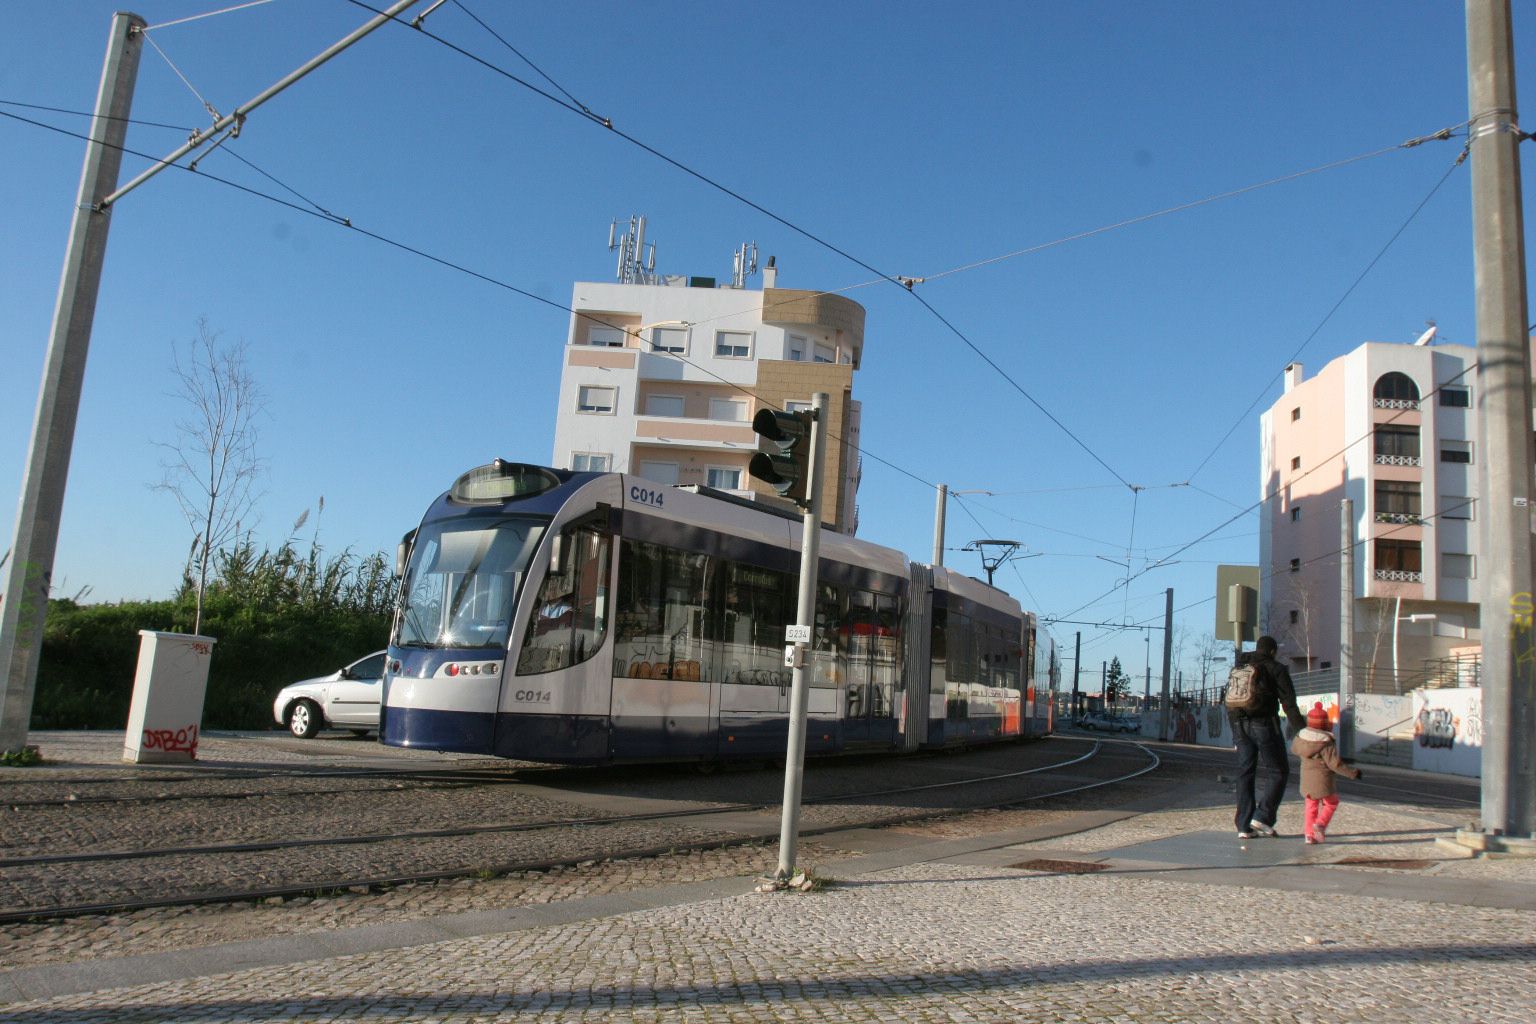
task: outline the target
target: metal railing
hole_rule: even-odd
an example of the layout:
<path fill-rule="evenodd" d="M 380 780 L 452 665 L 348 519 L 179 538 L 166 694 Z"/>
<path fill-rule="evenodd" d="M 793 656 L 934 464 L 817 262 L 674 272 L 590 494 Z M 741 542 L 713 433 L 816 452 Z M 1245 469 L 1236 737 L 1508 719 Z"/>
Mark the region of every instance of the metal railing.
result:
<path fill-rule="evenodd" d="M 1398 410 L 1411 410 L 1419 408 L 1420 403 L 1419 399 L 1408 399 L 1374 398 L 1374 408 Z"/>
<path fill-rule="evenodd" d="M 1377 452 L 1374 457 L 1375 464 L 1381 465 L 1417 467 L 1422 465 L 1422 457 L 1418 455 L 1405 455 L 1387 454 Z"/>

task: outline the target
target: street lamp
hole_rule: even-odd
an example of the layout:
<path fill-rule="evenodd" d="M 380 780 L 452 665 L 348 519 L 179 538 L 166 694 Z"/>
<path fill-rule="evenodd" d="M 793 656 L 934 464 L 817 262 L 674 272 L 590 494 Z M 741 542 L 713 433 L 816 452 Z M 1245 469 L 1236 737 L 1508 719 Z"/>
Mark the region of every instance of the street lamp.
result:
<path fill-rule="evenodd" d="M 664 327 L 675 327 L 688 328 L 692 326 L 691 322 L 684 320 L 664 320 L 623 329 L 625 334 L 634 338 L 643 345 L 642 332 Z M 655 351 L 654 340 L 649 351 Z"/>
<path fill-rule="evenodd" d="M 1437 615 L 1433 613 L 1414 613 L 1407 616 L 1400 615 L 1402 599 L 1400 595 L 1396 599 L 1394 615 L 1392 645 L 1393 680 L 1395 690 L 1401 693 L 1401 686 L 1399 673 L 1398 652 L 1399 622 L 1406 621 L 1413 623 L 1437 620 Z"/>

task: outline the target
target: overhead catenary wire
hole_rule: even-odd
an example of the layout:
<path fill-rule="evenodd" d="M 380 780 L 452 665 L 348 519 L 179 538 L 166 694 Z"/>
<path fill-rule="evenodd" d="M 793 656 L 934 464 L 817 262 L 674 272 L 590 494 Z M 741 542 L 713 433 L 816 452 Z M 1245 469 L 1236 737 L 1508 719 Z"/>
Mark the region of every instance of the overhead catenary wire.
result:
<path fill-rule="evenodd" d="M 1461 153 L 1387 241 L 1349 285 L 1278 372 L 1267 381 L 1264 386 L 1212 449 L 1186 478 L 1191 481 L 1200 473 L 1259 403 L 1284 372 L 1284 365 L 1292 364 L 1323 329 L 1439 191 L 1455 170 L 1463 164 L 1470 150 L 1463 148 Z"/>
<path fill-rule="evenodd" d="M 1177 555 L 1209 538 L 1215 533 L 1241 518 L 1255 512 L 1280 495 L 1283 487 L 1277 483 L 1275 489 L 1194 540 L 1185 543 L 1163 558 L 1151 564 L 1092 600 L 1055 618 L 1068 618 L 1113 595 L 1122 585 L 1126 586 L 1152 569 L 1169 562 Z M 1399 410 L 1381 423 L 1373 423 L 1370 430 L 1287 481 L 1285 486 L 1290 486 L 1332 464 L 1350 449 L 1372 438 L 1379 427 L 1394 424 L 1408 410 Z M 1478 367 L 1474 360 L 1465 368 L 1445 380 L 1421 397 L 1420 402 L 1432 398 L 1446 387 L 1454 385 Z M 1390 536 L 1398 531 L 1392 530 L 1383 535 Z"/>
<path fill-rule="evenodd" d="M 964 333 L 961 331 L 945 318 L 929 303 L 919 297 L 919 299 L 928 309 L 951 329 L 959 337 L 976 351 L 978 355 L 987 361 L 995 369 L 1016 388 L 1018 388 L 1023 395 L 1036 405 L 1039 410 L 1049 418 L 1060 428 L 1065 432 L 1089 454 L 1094 458 L 1106 469 L 1120 481 L 1122 485 L 1129 487 L 1134 487 L 1119 474 L 1102 459 L 1098 457 L 1096 453 L 1073 434 L 1063 423 L 1037 402 L 1023 389 L 1019 386 L 1017 382 L 1007 377 L 1006 373 L 1002 373 L 1001 368 L 999 367 L 966 337 Z M 680 164 L 677 164 L 680 168 L 693 174 L 703 180 L 707 181 L 712 185 L 725 191 L 737 198 L 753 206 L 761 212 L 768 216 L 773 217 L 793 230 L 799 231 L 807 237 L 820 244 L 825 245 L 833 251 L 847 258 L 853 259 L 857 263 L 874 273 L 881 274 L 880 280 L 889 281 L 901 284 L 911 293 L 911 284 L 915 281 L 923 279 L 905 278 L 894 278 L 890 275 L 884 274 L 867 264 L 861 262 L 834 246 L 831 246 L 822 239 L 808 232 L 805 232 L 789 222 L 777 217 L 769 211 L 764 208 L 752 203 L 740 196 L 730 192 L 717 183 L 694 172 Z M 1343 164 L 1366 158 L 1383 154 L 1402 147 L 1398 146 L 1396 147 L 1390 147 L 1376 151 L 1370 154 L 1365 154 L 1347 161 L 1338 161 L 1333 164 L 1314 169 L 1310 172 L 1299 172 L 1295 175 L 1291 175 L 1276 179 L 1272 179 L 1270 182 L 1261 183 L 1258 185 L 1252 186 L 1226 194 L 1224 196 L 1238 195 L 1246 191 L 1250 191 L 1257 188 L 1287 180 L 1291 180 L 1304 174 L 1322 170 L 1337 166 L 1342 166 Z M 1200 205 L 1206 202 L 1214 201 L 1218 198 L 1223 197 L 1210 197 L 1205 200 L 1196 201 L 1190 204 L 1186 204 L 1182 207 L 1172 208 L 1166 211 L 1160 211 L 1158 215 L 1174 212 L 1181 208 L 1189 208 L 1193 206 Z M 339 218 L 315 204 L 311 201 L 306 199 L 305 202 L 311 202 L 311 205 L 315 205 L 317 209 L 329 219 L 331 219 L 350 227 L 350 223 L 343 218 Z M 459 266 L 448 261 L 444 261 L 425 253 L 417 251 L 419 255 L 442 262 L 446 266 L 450 266 L 469 273 L 474 273 L 466 268 Z M 1107 230 L 1117 226 L 1125 226 L 1126 224 L 1133 223 L 1150 218 L 1156 215 L 1149 215 L 1146 217 L 1140 218 L 1136 218 L 1130 221 L 1122 222 L 1118 225 L 1109 226 L 1101 230 Z M 871 457 L 885 465 L 890 466 L 893 468 L 900 469 L 900 467 L 896 467 L 891 463 L 871 453 L 865 453 L 870 455 Z M 934 486 L 915 474 L 902 470 L 901 471 L 922 482 L 927 486 L 932 487 Z M 932 279 L 939 276 L 944 276 L 949 273 L 956 273 L 968 268 L 957 268 L 953 271 L 945 272 L 939 275 L 930 275 L 928 279 Z M 591 113 L 589 109 L 584 108 L 581 104 L 577 103 L 577 107 L 582 107 L 583 112 L 588 116 L 595 120 L 601 120 Z M 295 196 L 299 196 L 299 193 L 295 192 L 287 186 L 273 177 L 272 180 L 282 187 L 293 193 Z M 636 140 L 629 140 L 647 149 L 659 157 L 666 159 L 662 154 L 657 153 Z M 475 276 L 479 276 L 488 281 L 499 284 L 505 287 L 511 287 L 502 282 L 498 282 L 484 275 L 480 275 L 476 274 Z M 514 287 L 510 289 L 528 297 L 539 298 Z M 373 236 L 392 245 L 397 244 L 393 240 L 385 238 L 382 236 Z M 257 6 L 254 4 L 245 4 L 238 7 L 227 8 L 223 10 L 235 10 L 250 6 Z M 461 5 L 463 4 L 458 4 L 459 7 L 472 17 L 475 16 Z M 549 80 L 564 92 L 565 90 L 552 80 Z M 1426 136 L 1424 139 L 1416 140 L 1420 142 L 1426 139 L 1436 137 L 1434 136 Z M 753 394 L 746 389 L 739 389 L 748 394 Z M 260 173 L 266 174 L 253 166 L 252 167 Z M 366 4 L 359 4 L 357 5 L 366 7 Z M 1009 255 L 1015 255 L 1022 254 L 1022 252 Z M 237 159 L 244 159 L 237 155 Z M 1084 237 L 1080 235 L 1070 237 Z M 573 97 L 571 102 L 576 102 Z M 513 47 L 513 53 L 517 52 Z M 535 65 L 535 71 L 539 69 Z M 373 234 L 368 232 L 363 232 L 366 234 Z M 212 13 L 223 13 L 221 12 L 209 12 Z M 466 52 L 466 56 L 473 56 L 468 54 Z M 539 74 L 543 74 L 542 69 Z M 629 136 L 624 136 L 627 140 Z M 192 19 L 182 19 L 185 20 L 194 20 Z M 878 282 L 869 282 L 872 284 Z M 568 97 L 571 95 L 566 93 Z M 546 79 L 549 76 L 545 75 Z M 477 17 L 475 20 L 479 20 Z M 1099 233 L 1097 231 L 1093 233 Z M 623 133 L 618 134 L 623 135 Z"/>
<path fill-rule="evenodd" d="M 618 137 L 680 171 L 758 212 L 786 228 L 911 294 L 931 314 L 1074 442 L 1125 486 L 1131 486 L 1128 481 L 1000 366 L 950 320 L 912 289 L 913 279 L 890 274 L 731 188 L 615 126 L 610 119 L 599 117 L 583 107 L 566 102 L 504 69 L 430 31 L 418 29 L 422 34 L 568 110 L 603 126 Z M 360 0 L 347 1 L 381 16 L 383 12 Z"/>

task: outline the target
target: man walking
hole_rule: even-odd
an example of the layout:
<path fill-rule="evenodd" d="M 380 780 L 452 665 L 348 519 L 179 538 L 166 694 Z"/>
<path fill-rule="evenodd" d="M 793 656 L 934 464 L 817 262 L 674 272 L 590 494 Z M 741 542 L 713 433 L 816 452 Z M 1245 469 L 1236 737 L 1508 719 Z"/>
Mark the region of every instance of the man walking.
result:
<path fill-rule="evenodd" d="M 1282 709 L 1294 733 L 1306 726 L 1306 720 L 1298 708 L 1294 687 L 1288 669 L 1275 658 L 1277 644 L 1272 636 L 1259 637 L 1249 663 L 1254 667 L 1253 697 L 1246 708 L 1233 707 L 1229 700 L 1228 710 L 1237 757 L 1236 808 L 1235 822 L 1240 840 L 1256 835 L 1275 837 L 1278 811 L 1290 774 L 1287 750 L 1281 731 L 1279 714 Z M 1270 774 L 1262 793 L 1256 798 L 1257 771 L 1260 759 Z"/>

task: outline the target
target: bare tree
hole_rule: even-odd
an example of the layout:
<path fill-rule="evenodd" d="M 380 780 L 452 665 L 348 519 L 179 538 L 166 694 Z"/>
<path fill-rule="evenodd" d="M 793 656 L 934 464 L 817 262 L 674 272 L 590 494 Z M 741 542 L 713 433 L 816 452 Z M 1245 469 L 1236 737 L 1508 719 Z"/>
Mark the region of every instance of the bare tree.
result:
<path fill-rule="evenodd" d="M 1214 633 L 1203 633 L 1198 636 L 1194 644 L 1195 661 L 1200 674 L 1201 683 L 1200 687 L 1203 692 L 1208 688 L 1211 675 L 1218 658 L 1222 658 L 1229 648 L 1225 642 L 1217 638 Z"/>
<path fill-rule="evenodd" d="M 200 632 L 206 586 L 212 554 L 234 539 L 260 496 L 254 488 L 266 465 L 256 454 L 257 418 L 265 409 L 265 399 L 246 362 L 244 340 L 227 344 L 202 316 L 197 322 L 197 336 L 187 343 L 185 352 L 173 345 L 173 371 L 178 386 L 173 396 L 185 404 L 186 417 L 177 420 L 175 440 L 156 444 L 168 454 L 162 462 L 163 478 L 153 489 L 171 493 L 194 532 L 188 568 L 195 566 L 196 612 L 193 633 Z"/>

